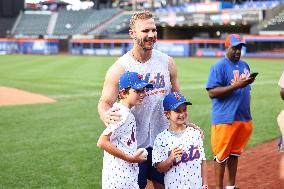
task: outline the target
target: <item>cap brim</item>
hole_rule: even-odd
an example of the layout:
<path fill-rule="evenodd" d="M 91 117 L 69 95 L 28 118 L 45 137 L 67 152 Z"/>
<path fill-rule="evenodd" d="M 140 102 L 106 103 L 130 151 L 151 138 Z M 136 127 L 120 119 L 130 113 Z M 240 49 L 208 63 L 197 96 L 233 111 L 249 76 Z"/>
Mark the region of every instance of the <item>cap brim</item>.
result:
<path fill-rule="evenodd" d="M 132 86 L 131 87 L 131 88 L 136 89 L 149 88 L 153 88 L 153 84 L 150 84 L 148 83 L 143 82 Z"/>
<path fill-rule="evenodd" d="M 171 110 L 176 110 L 179 106 L 183 104 L 188 105 L 192 105 L 192 103 L 190 102 L 182 102 L 175 104 L 175 106 L 171 107 Z"/>
<path fill-rule="evenodd" d="M 232 46 L 236 46 L 240 44 L 243 46 L 247 47 L 247 44 L 242 42 L 238 42 L 230 45 Z"/>

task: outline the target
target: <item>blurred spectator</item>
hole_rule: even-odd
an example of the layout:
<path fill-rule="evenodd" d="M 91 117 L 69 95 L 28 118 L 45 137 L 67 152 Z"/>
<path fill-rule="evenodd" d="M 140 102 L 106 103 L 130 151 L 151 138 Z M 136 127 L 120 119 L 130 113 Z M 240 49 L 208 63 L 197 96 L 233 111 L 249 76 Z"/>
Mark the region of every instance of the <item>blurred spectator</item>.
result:
<path fill-rule="evenodd" d="M 282 144 L 278 145 L 281 146 L 280 150 L 282 150 L 282 146 L 284 131 L 284 110 L 282 110 L 278 116 L 277 119 L 278 124 L 280 128 L 281 133 L 280 142 Z M 278 84 L 280 88 L 280 95 L 283 101 L 284 99 L 284 70 L 283 72 L 278 83 Z M 284 179 L 284 156 L 283 154 L 280 164 L 280 178 L 283 179 Z"/>

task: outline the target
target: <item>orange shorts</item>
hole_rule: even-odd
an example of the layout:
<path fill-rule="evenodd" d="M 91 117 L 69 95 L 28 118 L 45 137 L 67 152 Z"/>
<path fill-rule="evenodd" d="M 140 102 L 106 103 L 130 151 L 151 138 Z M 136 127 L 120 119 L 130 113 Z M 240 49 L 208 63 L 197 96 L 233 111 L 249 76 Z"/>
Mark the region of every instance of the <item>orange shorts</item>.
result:
<path fill-rule="evenodd" d="M 222 124 L 212 125 L 211 128 L 211 144 L 215 160 L 220 163 L 224 162 L 230 155 L 239 156 L 243 150 L 247 143 L 250 137 L 253 128 L 252 121 L 246 121 L 248 122 L 240 121 L 235 121 L 231 124 Z"/>

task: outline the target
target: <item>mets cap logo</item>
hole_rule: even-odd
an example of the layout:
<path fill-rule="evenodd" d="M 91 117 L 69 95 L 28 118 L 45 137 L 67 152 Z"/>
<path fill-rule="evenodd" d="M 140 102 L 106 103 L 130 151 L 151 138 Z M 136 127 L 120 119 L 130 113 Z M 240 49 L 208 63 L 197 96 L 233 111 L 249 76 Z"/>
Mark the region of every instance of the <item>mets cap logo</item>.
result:
<path fill-rule="evenodd" d="M 181 98 L 180 94 L 177 92 L 173 92 L 174 95 L 177 100 L 180 100 Z"/>
<path fill-rule="evenodd" d="M 172 92 L 168 94 L 167 94 L 164 99 L 163 102 L 164 111 L 172 110 L 176 110 L 181 104 L 190 105 L 192 105 L 192 103 L 187 101 L 186 100 L 182 94 L 178 92 Z"/>
<path fill-rule="evenodd" d="M 241 39 L 240 35 L 234 34 L 232 34 L 235 38 L 241 41 Z"/>
<path fill-rule="evenodd" d="M 138 79 L 140 79 L 140 81 L 143 77 L 143 75 L 141 74 L 137 74 Z"/>

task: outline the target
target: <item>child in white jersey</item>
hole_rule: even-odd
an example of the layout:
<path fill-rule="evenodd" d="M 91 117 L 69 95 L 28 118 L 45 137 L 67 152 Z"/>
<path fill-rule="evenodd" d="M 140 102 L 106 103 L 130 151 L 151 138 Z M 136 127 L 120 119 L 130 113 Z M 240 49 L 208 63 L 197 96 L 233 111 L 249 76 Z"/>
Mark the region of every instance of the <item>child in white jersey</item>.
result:
<path fill-rule="evenodd" d="M 180 93 L 176 92 L 169 93 L 164 99 L 163 104 L 166 117 L 168 118 L 170 123 L 169 128 L 165 130 L 156 137 L 153 149 L 153 164 L 159 172 L 164 172 L 165 174 L 164 180 L 166 189 L 203 189 L 208 188 L 207 181 L 205 159 L 206 161 L 203 145 L 203 139 L 200 131 L 196 129 L 192 123 L 186 124 L 188 118 L 187 105 L 191 105 Z"/>
<path fill-rule="evenodd" d="M 131 113 L 130 109 L 134 106 L 141 103 L 145 95 L 145 88 L 151 88 L 153 84 L 149 84 L 142 80 L 142 75 L 135 72 L 126 72 L 120 77 L 119 84 L 119 96 L 120 100 L 119 103 L 114 103 L 113 107 L 118 107 L 121 119 L 118 123 L 109 125 L 103 132 L 98 141 L 97 146 L 104 149 L 103 167 L 102 174 L 102 188 L 105 189 L 115 188 L 124 189 L 138 189 L 138 174 L 139 172 L 138 163 L 146 160 L 147 154 L 143 154 L 144 149 L 137 149 L 136 132 L 136 123 L 134 115 Z"/>

